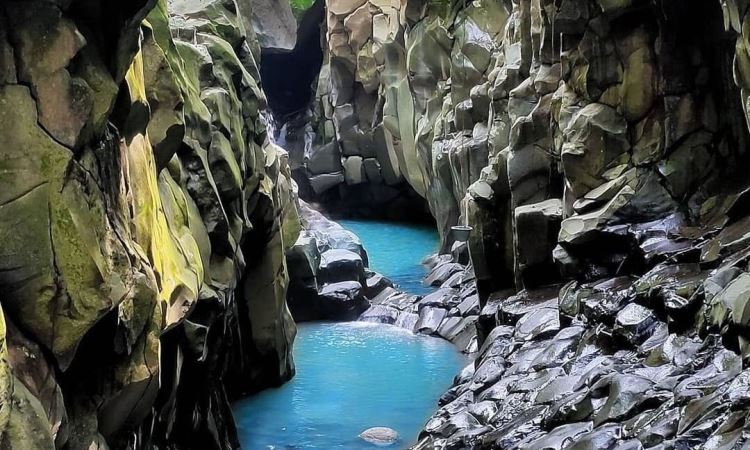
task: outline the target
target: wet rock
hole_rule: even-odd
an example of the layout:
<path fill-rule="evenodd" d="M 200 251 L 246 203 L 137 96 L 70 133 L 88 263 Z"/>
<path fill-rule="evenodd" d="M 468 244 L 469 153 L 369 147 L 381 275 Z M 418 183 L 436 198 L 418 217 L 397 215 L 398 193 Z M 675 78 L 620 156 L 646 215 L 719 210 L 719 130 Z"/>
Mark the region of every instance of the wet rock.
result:
<path fill-rule="evenodd" d="M 389 298 L 393 297 L 393 296 L 401 294 L 398 290 L 393 287 L 385 287 L 382 291 L 370 299 L 372 304 L 382 304 L 387 302 Z"/>
<path fill-rule="evenodd" d="M 729 400 L 735 409 L 744 408 L 750 404 L 750 371 L 745 370 L 733 379 L 727 391 Z"/>
<path fill-rule="evenodd" d="M 671 407 L 670 403 L 666 403 L 657 409 L 645 412 L 635 417 L 626 424 L 626 431 L 631 435 L 635 435 L 640 443 L 645 446 L 652 447 L 667 442 L 675 437 L 677 430 L 679 418 L 679 409 Z"/>
<path fill-rule="evenodd" d="M 420 333 L 429 334 L 435 334 L 443 320 L 447 316 L 447 312 L 445 309 L 432 307 L 423 307 L 419 313 L 419 320 L 417 323 L 416 328 Z"/>
<path fill-rule="evenodd" d="M 424 296 L 419 302 L 420 307 L 438 307 L 447 308 L 451 303 L 455 301 L 456 293 L 454 289 L 450 288 L 441 288 Z"/>
<path fill-rule="evenodd" d="M 564 399 L 575 393 L 575 390 L 578 386 L 580 377 L 574 376 L 561 376 L 553 380 L 552 380 L 538 392 L 534 400 L 535 403 L 540 404 L 552 404 Z"/>
<path fill-rule="evenodd" d="M 587 450 L 606 449 L 613 448 L 621 434 L 621 426 L 617 424 L 608 424 L 596 428 L 589 432 L 577 436 L 568 449 L 579 450 Z"/>
<path fill-rule="evenodd" d="M 456 307 L 451 310 L 451 313 L 459 316 L 478 315 L 480 311 L 479 310 L 479 300 L 478 295 L 474 294 L 467 297 L 460 303 Z"/>
<path fill-rule="evenodd" d="M 327 283 L 334 283 L 344 281 L 356 281 L 361 284 L 364 284 L 364 265 L 361 257 L 357 254 L 349 250 L 339 249 L 332 249 L 321 253 L 320 264 L 318 270 L 318 275 L 320 282 Z"/>
<path fill-rule="evenodd" d="M 555 333 L 560 329 L 559 315 L 557 308 L 541 308 L 537 310 L 526 314 L 517 322 L 514 337 L 520 340 L 534 340 Z"/>
<path fill-rule="evenodd" d="M 542 350 L 534 359 L 531 364 L 531 367 L 536 370 L 558 366 L 562 366 L 570 361 L 578 350 L 580 342 L 585 332 L 584 328 L 576 326 L 572 326 L 561 330 L 550 340 L 545 343 Z"/>
<path fill-rule="evenodd" d="M 650 380 L 641 377 L 629 375 L 622 375 L 618 374 L 599 382 L 599 386 L 605 383 L 609 386 L 607 401 L 596 415 L 594 421 L 597 425 L 606 422 L 627 418 L 640 409 L 645 409 L 650 405 L 661 403 L 665 398 L 659 393 L 653 391 L 654 383 Z M 591 389 L 596 389 L 600 387 L 595 386 Z"/>
<path fill-rule="evenodd" d="M 319 292 L 319 305 L 321 318 L 329 320 L 352 320 L 358 317 L 368 307 L 368 303 L 362 292 L 362 288 L 360 283 L 353 281 L 342 281 L 344 282 L 333 283 L 323 286 Z"/>
<path fill-rule="evenodd" d="M 633 280 L 628 277 L 622 277 L 613 279 L 584 285 L 579 289 L 571 290 L 570 294 L 574 296 L 570 300 L 578 304 L 573 306 L 574 310 L 579 312 L 589 320 L 597 322 L 606 322 L 612 320 L 621 309 L 626 306 L 633 296 L 631 287 Z"/>
<path fill-rule="evenodd" d="M 532 393 L 537 391 L 541 388 L 549 383 L 553 380 L 565 375 L 564 369 L 559 368 L 553 368 L 549 369 L 543 369 L 536 371 L 532 371 L 525 376 L 514 382 L 508 387 L 509 393 Z"/>
<path fill-rule="evenodd" d="M 505 369 L 505 359 L 497 355 L 497 357 L 485 358 L 479 365 L 471 378 L 469 389 L 477 391 L 497 382 L 503 376 Z"/>
<path fill-rule="evenodd" d="M 448 279 L 464 270 L 464 266 L 460 264 L 447 262 L 449 263 L 445 263 L 439 264 L 433 268 L 424 280 L 424 285 L 435 286 L 442 286 Z"/>
<path fill-rule="evenodd" d="M 466 353 L 473 353 L 478 350 L 477 346 L 476 335 L 477 334 L 475 324 L 476 320 L 476 316 L 467 316 L 460 321 L 456 326 L 445 333 L 450 337 L 449 339 L 457 348 Z"/>
<path fill-rule="evenodd" d="M 380 446 L 388 446 L 394 444 L 399 438 L 398 433 L 393 429 L 385 427 L 372 427 L 362 432 L 359 436 L 362 439 L 373 444 Z"/>
<path fill-rule="evenodd" d="M 522 317 L 532 311 L 543 308 L 549 309 L 557 307 L 559 287 L 553 287 L 531 290 L 524 290 L 503 300 L 501 300 L 497 310 L 497 319 L 499 323 L 508 324 L 514 324 Z"/>
<path fill-rule="evenodd" d="M 615 320 L 614 333 L 622 338 L 626 342 L 635 345 L 639 345 L 649 338 L 656 324 L 657 320 L 655 316 L 651 310 L 635 303 L 631 303 L 618 312 Z"/>
<path fill-rule="evenodd" d="M 365 295 L 369 298 L 375 297 L 389 287 L 392 288 L 393 284 L 389 279 L 375 272 L 372 272 L 367 275 L 366 284 Z"/>
<path fill-rule="evenodd" d="M 529 450 L 561 450 L 568 447 L 568 443 L 576 440 L 581 435 L 592 431 L 593 425 L 592 421 L 568 424 L 559 426 L 543 436 L 528 443 L 520 445 L 518 449 Z"/>
<path fill-rule="evenodd" d="M 393 308 L 381 305 L 373 305 L 361 314 L 358 319 L 359 321 L 389 324 L 395 324 L 397 319 L 399 316 L 399 311 Z"/>
<path fill-rule="evenodd" d="M 483 402 L 473 403 L 467 407 L 468 412 L 478 419 L 482 423 L 489 423 L 494 418 L 498 411 L 497 404 L 491 401 L 481 401 Z"/>
<path fill-rule="evenodd" d="M 481 425 L 475 417 L 466 411 L 461 411 L 446 418 L 436 418 L 429 421 L 425 426 L 425 431 L 445 437 L 450 436 L 460 431 L 480 427 Z"/>
<path fill-rule="evenodd" d="M 399 312 L 398 316 L 396 320 L 395 325 L 405 329 L 413 332 L 417 332 L 416 326 L 419 320 L 419 315 L 415 313 L 403 312 Z"/>
<path fill-rule="evenodd" d="M 655 326 L 653 332 L 649 338 L 640 345 L 639 352 L 643 354 L 647 354 L 656 348 L 661 346 L 666 341 L 669 336 L 669 332 L 667 324 L 662 322 L 658 322 Z"/>
<path fill-rule="evenodd" d="M 581 390 L 566 396 L 551 406 L 545 415 L 543 420 L 548 427 L 552 427 L 571 422 L 587 421 L 591 419 L 594 411 L 594 407 L 591 396 L 588 392 Z"/>

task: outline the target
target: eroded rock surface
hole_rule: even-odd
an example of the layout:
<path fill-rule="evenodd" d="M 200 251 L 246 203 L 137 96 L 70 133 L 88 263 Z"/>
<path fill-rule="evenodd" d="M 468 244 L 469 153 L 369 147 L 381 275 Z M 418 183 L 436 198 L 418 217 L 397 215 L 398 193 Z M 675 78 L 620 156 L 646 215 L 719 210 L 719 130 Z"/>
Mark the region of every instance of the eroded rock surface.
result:
<path fill-rule="evenodd" d="M 437 2 L 326 2 L 326 55 L 310 123 L 314 133 L 304 167 L 317 195 L 331 190 L 375 193 L 404 182 L 427 201 L 441 233 L 443 258 L 427 280 L 439 290 L 421 299 L 386 291 L 363 317 L 432 334 L 451 335 L 473 314 L 478 357 L 441 401 L 442 407 L 425 427 L 418 448 L 736 448 L 745 445 L 747 407 L 729 402 L 744 381 L 742 361 L 747 359 L 748 243 L 747 168 L 748 162 L 748 7 L 742 1 L 684 2 L 565 0 L 476 1 L 460 4 Z M 457 224 L 470 225 L 471 282 L 467 284 L 463 262 L 448 253 L 459 248 L 449 230 Z M 470 284 L 476 289 L 477 306 L 461 292 Z M 708 375 L 723 381 L 700 384 Z"/>
<path fill-rule="evenodd" d="M 44 449 L 139 448 L 236 448 L 238 444 L 228 398 L 287 380 L 295 372 L 290 350 L 296 329 L 285 303 L 287 279 L 285 252 L 296 240 L 300 228 L 286 152 L 267 141 L 265 118 L 266 99 L 259 86 L 257 42 L 233 0 L 162 0 L 119 2 L 9 0 L 0 4 L 0 139 L 3 143 L 0 179 L 0 447 Z"/>

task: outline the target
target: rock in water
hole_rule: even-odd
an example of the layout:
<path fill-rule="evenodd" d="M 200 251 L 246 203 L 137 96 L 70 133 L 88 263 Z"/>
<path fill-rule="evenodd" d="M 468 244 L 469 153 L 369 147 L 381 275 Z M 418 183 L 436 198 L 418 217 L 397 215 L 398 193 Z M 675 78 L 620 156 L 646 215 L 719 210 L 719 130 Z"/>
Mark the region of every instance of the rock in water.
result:
<path fill-rule="evenodd" d="M 393 429 L 385 427 L 372 427 L 362 432 L 359 437 L 368 442 L 381 446 L 393 445 L 398 439 L 398 433 Z"/>

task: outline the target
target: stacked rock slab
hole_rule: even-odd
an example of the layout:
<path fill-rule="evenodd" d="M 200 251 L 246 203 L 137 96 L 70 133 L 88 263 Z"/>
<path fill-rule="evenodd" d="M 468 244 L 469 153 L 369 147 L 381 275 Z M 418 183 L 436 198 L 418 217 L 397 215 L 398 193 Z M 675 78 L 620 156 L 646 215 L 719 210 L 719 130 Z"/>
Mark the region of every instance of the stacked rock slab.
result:
<path fill-rule="evenodd" d="M 472 268 L 455 262 L 447 255 L 429 257 L 427 262 L 429 271 L 425 281 L 436 288 L 433 292 L 423 296 L 412 295 L 398 290 L 398 286 L 378 289 L 377 294 L 372 297 L 371 306 L 359 317 L 360 321 L 389 324 L 400 327 L 412 332 L 442 338 L 452 343 L 459 351 L 469 354 L 475 354 L 478 348 L 478 323 L 480 304 Z"/>
<path fill-rule="evenodd" d="M 0 139 L 3 143 L 0 185 L 0 448 L 66 449 L 117 448 L 234 448 L 238 445 L 228 397 L 287 380 L 295 371 L 290 353 L 295 327 L 285 303 L 285 250 L 295 242 L 300 229 L 285 151 L 268 143 L 264 118 L 265 98 L 258 85 L 257 44 L 233 0 L 116 2 L 8 0 L 0 4 Z"/>
<path fill-rule="evenodd" d="M 304 202 L 299 200 L 299 207 L 303 230 L 296 242 L 287 252 L 287 258 L 290 276 L 290 284 L 288 292 L 288 304 L 296 322 L 319 320 L 355 320 L 369 305 L 369 299 L 379 292 L 378 289 L 390 286 L 390 281 L 367 269 L 368 265 L 367 254 L 358 237 L 337 223 L 330 220 Z"/>

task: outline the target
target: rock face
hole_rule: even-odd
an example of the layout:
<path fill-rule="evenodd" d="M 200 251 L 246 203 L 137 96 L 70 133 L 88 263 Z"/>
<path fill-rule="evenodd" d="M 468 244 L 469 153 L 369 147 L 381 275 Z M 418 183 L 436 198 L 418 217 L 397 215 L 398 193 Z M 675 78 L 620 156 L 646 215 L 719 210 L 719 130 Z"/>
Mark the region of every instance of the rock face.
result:
<path fill-rule="evenodd" d="M 252 19 L 245 26 L 246 30 L 254 31 L 257 37 L 257 41 L 261 48 L 266 49 L 293 50 L 296 42 L 297 24 L 289 2 L 281 0 L 237 0 L 237 5 L 240 13 L 243 17 Z"/>
<path fill-rule="evenodd" d="M 0 188 L 0 448 L 67 449 L 114 448 L 236 448 L 237 442 L 228 397 L 282 382 L 295 372 L 290 350 L 296 329 L 285 303 L 287 279 L 285 252 L 298 238 L 299 224 L 286 152 L 268 142 L 263 111 L 267 103 L 259 87 L 257 42 L 233 0 L 150 0 L 113 3 L 90 1 L 8 1 L 0 4 L 0 139 L 3 143 Z"/>
<path fill-rule="evenodd" d="M 475 1 L 458 4 L 406 0 L 400 2 L 327 0 L 324 59 L 310 122 L 312 133 L 302 166 L 315 194 L 324 200 L 326 192 L 359 192 L 363 199 L 405 182 L 428 203 L 442 236 L 442 254 L 457 249 L 448 230 L 459 224 L 473 227 L 468 243 L 471 267 L 464 270 L 458 260 L 442 260 L 428 281 L 441 289 L 422 299 L 384 291 L 362 318 L 441 335 L 452 335 L 475 307 L 469 296 L 448 300 L 465 286 L 462 273 L 471 272 L 477 296 L 474 324 L 478 356 L 441 400 L 441 408 L 424 428 L 418 448 L 738 448 L 745 444 L 747 406 L 738 400 L 746 390 L 742 362 L 748 356 L 748 226 L 748 95 L 750 75 L 747 4 L 733 0 L 680 2 L 576 0 Z"/>
<path fill-rule="evenodd" d="M 721 5 L 703 1 L 688 9 L 673 6 L 660 11 L 656 2 L 602 2 L 598 1 L 536 2 L 474 1 L 452 13 L 444 3 L 408 1 L 387 4 L 371 0 L 364 3 L 327 3 L 326 59 L 319 81 L 312 125 L 315 135 L 309 155 L 325 154 L 327 160 L 343 162 L 331 165 L 308 164 L 312 178 L 328 176 L 324 189 L 359 187 L 373 193 L 402 179 L 427 201 L 443 238 L 443 252 L 450 250 L 450 227 L 465 222 L 476 230 L 470 241 L 475 271 L 483 297 L 504 287 L 529 288 L 571 277 L 591 280 L 628 271 L 647 271 L 650 251 L 632 249 L 653 236 L 649 226 L 637 230 L 625 225 L 663 220 L 689 227 L 706 225 L 730 206 L 717 206 L 725 195 L 739 192 L 741 188 L 722 189 L 746 159 L 747 126 L 742 120 L 744 46 L 735 51 L 733 33 L 724 31 Z M 727 25 L 739 31 L 744 8 L 725 7 Z M 736 52 L 736 82 L 726 75 Z M 685 248 L 668 238 L 657 247 Z M 657 227 L 668 236 L 677 232 L 665 224 Z"/>

